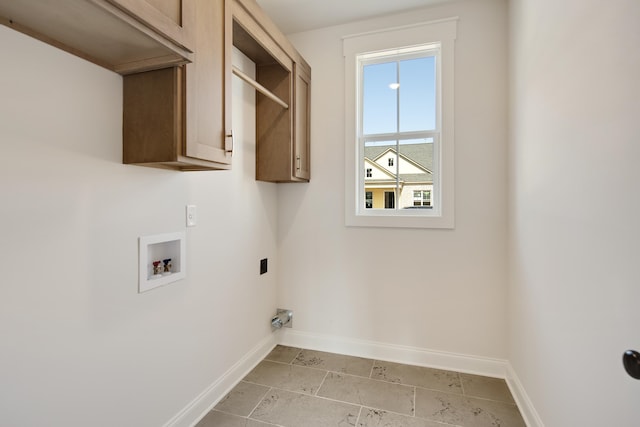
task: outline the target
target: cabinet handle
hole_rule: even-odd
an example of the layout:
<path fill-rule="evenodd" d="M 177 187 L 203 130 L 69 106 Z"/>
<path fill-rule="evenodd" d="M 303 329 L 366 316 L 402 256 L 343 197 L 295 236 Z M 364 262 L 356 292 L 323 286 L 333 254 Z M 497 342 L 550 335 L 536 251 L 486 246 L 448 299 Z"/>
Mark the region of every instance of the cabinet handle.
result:
<path fill-rule="evenodd" d="M 296 155 L 297 165 L 296 169 L 299 170 L 301 169 L 301 159 L 299 155 L 297 157 Z"/>
<path fill-rule="evenodd" d="M 226 134 L 227 139 L 228 138 L 231 138 L 231 145 L 230 149 L 226 149 L 226 152 L 229 153 L 233 154 L 234 146 L 234 137 L 232 129 L 227 136 Z"/>

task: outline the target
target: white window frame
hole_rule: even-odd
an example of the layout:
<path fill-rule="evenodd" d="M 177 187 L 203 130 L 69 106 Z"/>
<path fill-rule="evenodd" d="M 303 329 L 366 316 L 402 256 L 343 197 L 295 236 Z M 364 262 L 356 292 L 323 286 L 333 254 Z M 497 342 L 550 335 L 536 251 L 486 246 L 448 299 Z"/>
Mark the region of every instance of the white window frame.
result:
<path fill-rule="evenodd" d="M 443 20 L 343 37 L 343 51 L 345 58 L 345 105 L 346 111 L 345 138 L 345 221 L 347 226 L 425 228 L 454 228 L 454 126 L 453 122 L 454 54 L 454 43 L 457 31 L 457 17 Z M 440 60 L 437 64 L 436 74 L 440 77 L 439 117 L 436 126 L 440 131 L 439 152 L 434 157 L 434 169 L 439 172 L 434 182 L 434 191 L 438 200 L 432 200 L 433 209 L 425 210 L 376 210 L 364 208 L 364 171 L 361 138 L 358 134 L 359 126 L 361 93 L 358 84 L 358 56 L 397 49 L 400 53 L 403 49 L 430 44 L 440 44 Z"/>

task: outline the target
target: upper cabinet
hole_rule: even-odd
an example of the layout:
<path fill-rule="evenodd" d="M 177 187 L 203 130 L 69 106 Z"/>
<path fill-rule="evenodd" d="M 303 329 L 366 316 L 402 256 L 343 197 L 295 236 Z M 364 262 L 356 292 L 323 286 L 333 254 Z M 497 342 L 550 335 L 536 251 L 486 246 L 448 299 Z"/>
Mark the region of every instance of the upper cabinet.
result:
<path fill-rule="evenodd" d="M 123 75 L 123 163 L 187 171 L 228 169 L 232 166 L 233 134 L 231 123 L 231 82 L 233 73 L 254 86 L 259 92 L 256 98 L 256 179 L 271 182 L 308 182 L 310 178 L 310 114 L 311 68 L 254 0 L 0 0 L 0 23 L 44 41 Z M 256 79 L 251 78 L 231 65 L 232 44 L 256 63 Z"/>
<path fill-rule="evenodd" d="M 194 41 L 196 56 L 194 62 L 183 66 L 126 75 L 123 80 L 123 163 L 187 171 L 228 169 L 232 166 L 233 136 L 231 124 L 231 23 L 230 0 L 189 0 L 196 13 Z"/>
<path fill-rule="evenodd" d="M 193 60 L 195 10 L 192 0 L 0 0 L 0 23 L 53 45 L 120 74 L 126 74 L 187 63 Z"/>
<path fill-rule="evenodd" d="M 236 69 L 234 73 L 256 87 L 258 93 L 256 97 L 256 179 L 271 182 L 307 182 L 310 178 L 310 104 L 311 68 L 302 57 L 257 4 L 254 0 L 233 0 L 233 45 L 256 63 L 256 80 L 252 81 Z"/>

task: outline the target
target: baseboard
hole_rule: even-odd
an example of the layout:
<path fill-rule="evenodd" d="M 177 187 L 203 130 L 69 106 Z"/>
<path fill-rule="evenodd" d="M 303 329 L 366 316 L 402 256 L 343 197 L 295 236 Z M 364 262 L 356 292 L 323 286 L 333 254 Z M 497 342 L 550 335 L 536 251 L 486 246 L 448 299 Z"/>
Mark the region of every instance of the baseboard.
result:
<path fill-rule="evenodd" d="M 513 368 L 509 362 L 507 365 L 507 375 L 506 380 L 510 390 L 523 417 L 527 426 L 530 427 L 545 427 L 539 415 L 533 405 Z"/>
<path fill-rule="evenodd" d="M 342 337 L 303 332 L 291 329 L 282 329 L 279 339 L 279 344 L 315 350 L 330 352 L 387 361 L 441 369 L 506 379 L 508 362 L 506 360 L 480 357 L 418 348 Z"/>
<path fill-rule="evenodd" d="M 278 342 L 278 334 L 271 334 L 263 340 L 218 379 L 208 387 L 198 396 L 182 410 L 164 425 L 164 427 L 192 427 L 203 417 L 268 354 L 275 346 Z"/>

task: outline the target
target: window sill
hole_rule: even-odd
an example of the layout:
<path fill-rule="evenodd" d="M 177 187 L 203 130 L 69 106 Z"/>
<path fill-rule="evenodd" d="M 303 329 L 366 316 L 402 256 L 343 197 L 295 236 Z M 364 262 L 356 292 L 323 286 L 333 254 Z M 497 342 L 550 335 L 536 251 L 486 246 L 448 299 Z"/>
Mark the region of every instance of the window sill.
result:
<path fill-rule="evenodd" d="M 368 227 L 391 228 L 411 228 L 434 229 L 454 229 L 454 220 L 453 215 L 423 216 L 425 215 L 404 215 L 400 212 L 390 216 L 387 212 L 382 211 L 378 214 L 369 213 L 365 214 L 346 213 L 346 226 L 351 227 Z"/>

